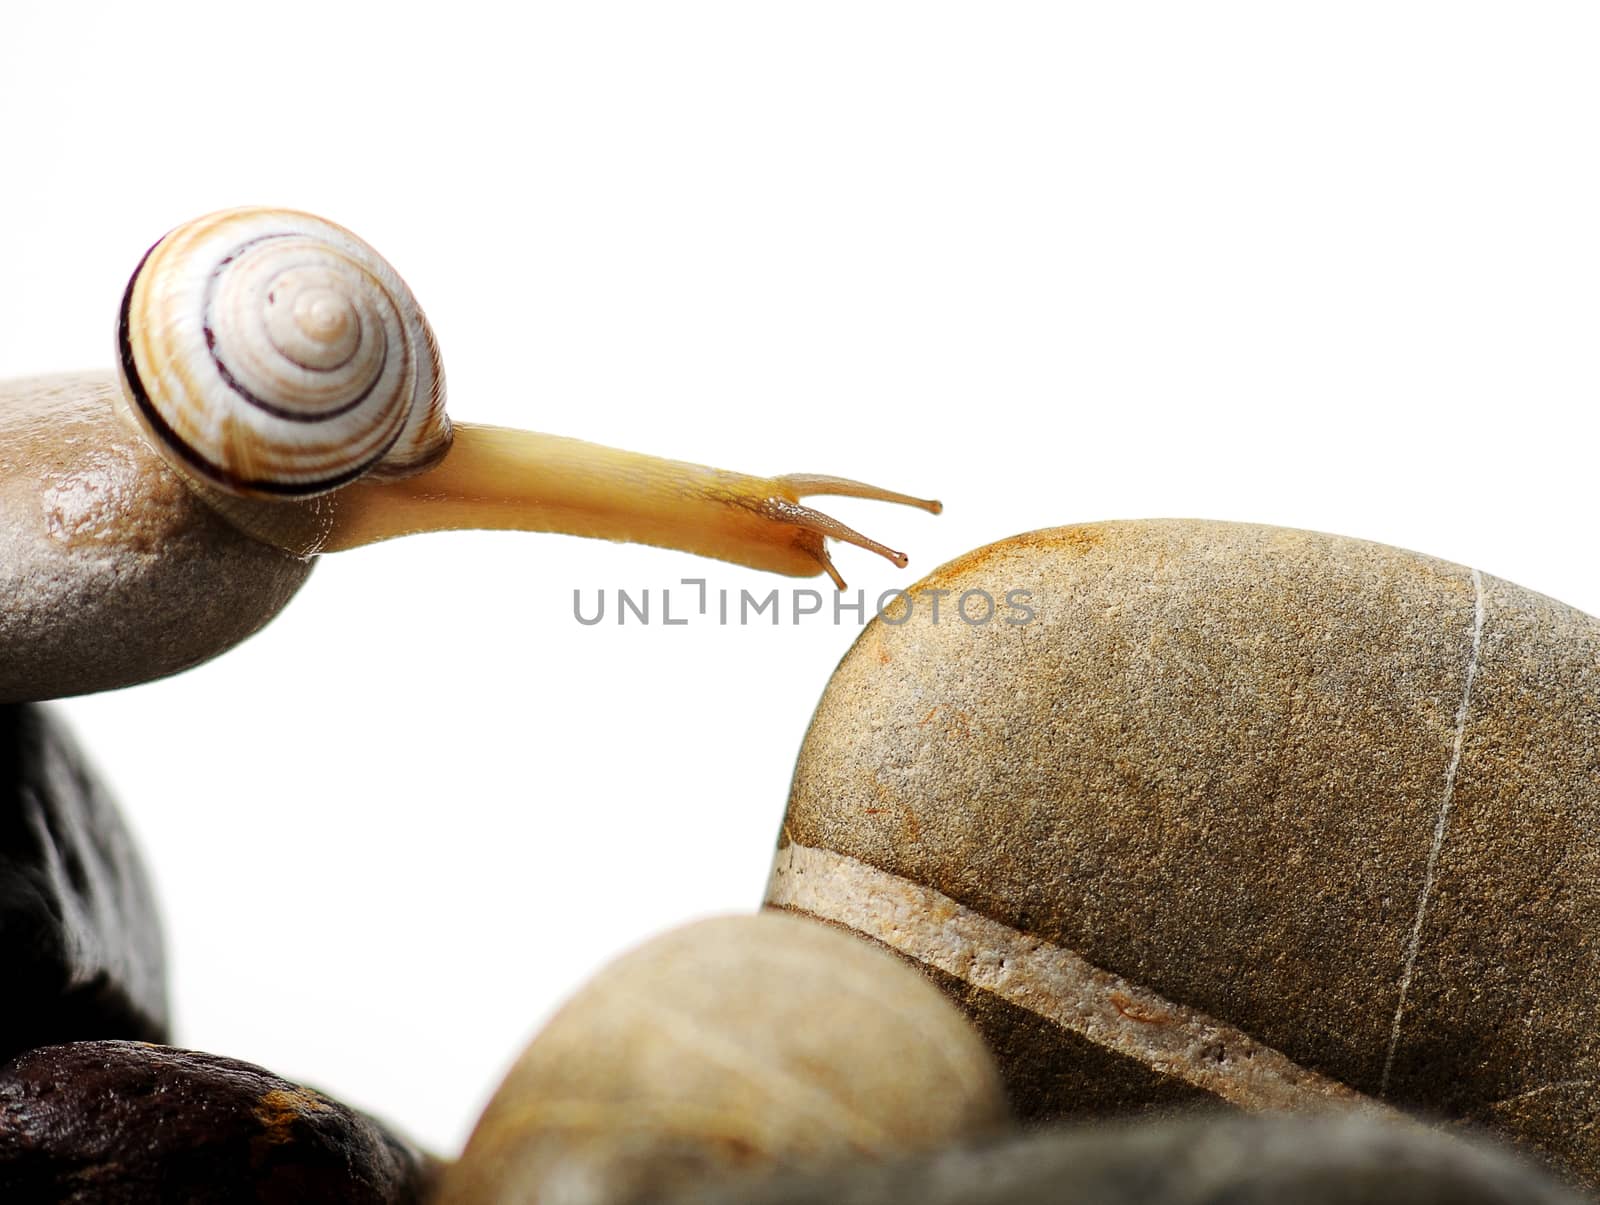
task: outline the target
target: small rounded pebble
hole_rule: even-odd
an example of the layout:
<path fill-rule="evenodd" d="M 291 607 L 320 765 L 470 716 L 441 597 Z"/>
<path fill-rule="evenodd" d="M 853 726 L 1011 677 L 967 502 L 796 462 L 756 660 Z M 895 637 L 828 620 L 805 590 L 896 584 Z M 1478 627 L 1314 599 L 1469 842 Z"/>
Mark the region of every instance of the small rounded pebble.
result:
<path fill-rule="evenodd" d="M 675 930 L 620 958 L 583 987 L 526 1049 L 495 1095 L 458 1160 L 444 1175 L 438 1205 L 530 1200 L 617 1205 L 656 1199 L 664 1191 L 762 1167 L 823 1165 L 846 1156 L 880 1155 L 927 1148 L 1003 1125 L 1008 1115 L 997 1071 L 982 1043 L 957 1009 L 900 962 L 864 943 L 811 921 L 771 914 L 712 919 Z"/>

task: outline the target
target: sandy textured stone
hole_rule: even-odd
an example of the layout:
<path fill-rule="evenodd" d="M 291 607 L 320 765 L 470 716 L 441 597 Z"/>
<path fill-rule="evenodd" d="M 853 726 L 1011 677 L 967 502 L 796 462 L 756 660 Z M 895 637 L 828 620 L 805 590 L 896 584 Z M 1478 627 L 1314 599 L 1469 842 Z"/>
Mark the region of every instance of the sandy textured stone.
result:
<path fill-rule="evenodd" d="M 1266 527 L 1193 521 L 1112 522 L 1029 533 L 967 554 L 911 589 L 913 607 L 873 622 L 844 659 L 822 699 L 800 755 L 768 901 L 850 926 L 922 962 L 969 1011 L 999 1054 L 1020 1113 L 1040 1118 L 1164 1101 L 1159 1084 L 1248 1107 L 1316 1104 L 1349 1095 L 1485 1124 L 1559 1158 L 1592 1184 L 1600 1181 L 1600 623 L 1570 607 L 1466 567 L 1354 539 Z M 1000 605 L 988 624 L 962 623 L 952 605 L 968 590 L 986 590 Z M 1004 603 L 1012 590 L 1029 591 L 1032 623 Z M 951 590 L 934 623 L 925 589 Z"/>
<path fill-rule="evenodd" d="M 163 1039 L 168 1027 L 165 953 L 161 925 L 144 866 L 113 801 L 64 728 L 49 710 L 25 704 L 0 706 L 0 984 L 0 1061 L 33 1046 L 82 1038 Z"/>
<path fill-rule="evenodd" d="M 495 1095 L 441 1189 L 440 1203 L 559 1200 L 566 1205 L 654 1200 L 670 1187 L 696 1185 L 752 1168 L 814 1165 L 847 1156 L 880 1155 L 926 1148 L 1004 1124 L 1007 1114 L 998 1074 L 982 1043 L 956 1008 L 897 960 L 820 924 L 768 913 L 704 921 L 666 934 L 616 961 L 580 990 L 528 1047 Z"/>
<path fill-rule="evenodd" d="M 96 691 L 172 674 L 206 660 L 254 633 L 289 600 L 308 575 L 312 564 L 241 535 L 204 505 L 113 409 L 120 388 L 112 376 L 79 374 L 0 383 L 0 701 L 42 699 Z"/>
<path fill-rule="evenodd" d="M 763 1183 L 694 1196 L 699 1205 L 1106 1205 L 1529 1205 L 1579 1205 L 1582 1199 L 1538 1168 L 1488 1143 L 1358 1118 L 1244 1117 L 1174 1119 L 1137 1125 L 1075 1126 L 982 1146 L 810 1176 L 788 1174 Z"/>
<path fill-rule="evenodd" d="M 222 1203 L 249 1202 L 273 1205 L 410 1205 L 424 1200 L 436 1166 L 431 1159 L 372 1120 L 315 1091 L 283 1079 L 253 1064 L 199 1052 L 131 1042 L 83 1042 L 34 1050 L 0 1068 L 0 1199 L 82 1205 L 143 1205 L 148 1202 Z"/>

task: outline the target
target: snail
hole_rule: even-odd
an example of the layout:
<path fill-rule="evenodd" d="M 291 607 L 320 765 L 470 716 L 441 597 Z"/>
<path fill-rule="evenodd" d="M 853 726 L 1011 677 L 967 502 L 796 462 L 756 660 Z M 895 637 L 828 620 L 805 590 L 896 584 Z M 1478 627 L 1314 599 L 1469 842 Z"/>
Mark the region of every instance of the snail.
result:
<path fill-rule="evenodd" d="M 258 629 L 294 595 L 317 555 L 418 532 L 470 528 L 547 531 L 659 545 L 798 577 L 824 572 L 843 587 L 824 543 L 829 538 L 860 546 L 904 566 L 906 557 L 800 502 L 817 494 L 877 499 L 939 512 L 940 504 L 841 478 L 804 474 L 763 478 L 611 449 L 569 438 L 450 422 L 438 344 L 410 289 L 373 249 L 337 224 L 296 211 L 248 207 L 211 214 L 175 228 L 146 253 L 125 291 L 117 321 L 117 375 L 73 375 L 0 383 L 0 680 L 0 702 L 82 693 L 163 676 L 212 657 Z"/>

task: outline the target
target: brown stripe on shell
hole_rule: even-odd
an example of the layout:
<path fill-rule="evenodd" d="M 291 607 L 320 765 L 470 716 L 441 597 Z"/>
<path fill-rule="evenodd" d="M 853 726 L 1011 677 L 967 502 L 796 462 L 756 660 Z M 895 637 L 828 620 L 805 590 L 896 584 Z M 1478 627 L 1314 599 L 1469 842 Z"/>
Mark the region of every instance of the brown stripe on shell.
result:
<path fill-rule="evenodd" d="M 424 353 L 432 374 L 426 408 L 419 411 L 415 409 L 404 431 L 383 462 L 373 468 L 372 476 L 376 479 L 394 479 L 414 475 L 434 466 L 448 451 L 453 439 L 453 430 L 446 411 L 446 391 L 443 361 L 434 331 L 420 307 L 412 300 L 423 345 L 418 354 L 419 366 Z"/>

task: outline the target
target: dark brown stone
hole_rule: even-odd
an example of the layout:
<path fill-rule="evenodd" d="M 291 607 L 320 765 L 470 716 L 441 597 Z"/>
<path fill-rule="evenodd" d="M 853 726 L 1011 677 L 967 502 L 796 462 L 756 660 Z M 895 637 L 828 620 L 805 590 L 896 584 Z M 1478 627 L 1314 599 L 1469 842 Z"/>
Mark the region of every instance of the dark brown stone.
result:
<path fill-rule="evenodd" d="M 0 706 L 0 955 L 5 997 L 0 1013 L 0 1060 L 37 1045 L 83 1038 L 164 1039 L 168 1025 L 165 957 L 160 923 L 144 867 L 111 798 L 58 719 L 46 708 L 24 704 Z"/>
<path fill-rule="evenodd" d="M 69 1205 L 116 1205 L 152 1202 L 371 1205 L 422 1202 L 432 1173 L 431 1160 L 376 1122 L 318 1093 L 248 1063 L 198 1052 L 132 1042 L 102 1041 L 47 1047 L 17 1057 L 0 1070 L 0 1200 L 49 1201 Z"/>

